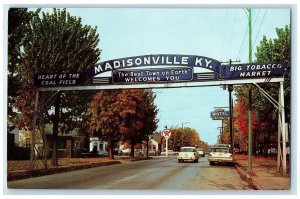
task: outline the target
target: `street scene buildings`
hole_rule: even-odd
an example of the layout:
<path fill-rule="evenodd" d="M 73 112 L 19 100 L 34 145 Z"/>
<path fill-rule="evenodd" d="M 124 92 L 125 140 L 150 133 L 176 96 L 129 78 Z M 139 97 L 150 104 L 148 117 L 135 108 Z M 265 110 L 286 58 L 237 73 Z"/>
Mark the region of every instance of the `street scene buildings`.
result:
<path fill-rule="evenodd" d="M 293 141 L 291 93 L 291 68 L 295 67 L 291 61 L 291 8 L 199 8 L 103 8 L 61 8 L 9 7 L 7 11 L 8 43 L 7 77 L 8 81 L 7 104 L 7 122 L 6 191 L 13 194 L 23 189 L 47 189 L 138 190 L 204 191 L 229 190 L 273 190 L 290 191 L 295 188 L 293 182 Z"/>

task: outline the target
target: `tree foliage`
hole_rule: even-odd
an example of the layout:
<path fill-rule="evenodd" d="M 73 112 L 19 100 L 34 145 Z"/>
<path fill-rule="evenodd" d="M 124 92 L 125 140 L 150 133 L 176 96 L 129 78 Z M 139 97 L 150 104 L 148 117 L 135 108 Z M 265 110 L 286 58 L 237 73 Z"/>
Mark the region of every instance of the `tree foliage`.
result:
<path fill-rule="evenodd" d="M 16 88 L 16 94 L 14 98 L 13 106 L 21 113 L 17 120 L 20 128 L 32 129 L 32 122 L 34 106 L 34 100 L 36 88 L 34 84 L 34 75 L 41 73 L 60 73 L 81 72 L 85 70 L 87 66 L 97 62 L 101 51 L 96 47 L 99 41 L 99 36 L 97 32 L 97 27 L 93 28 L 88 25 L 83 25 L 80 17 L 71 16 L 65 9 L 53 9 L 53 12 L 41 12 L 38 10 L 32 14 L 28 23 L 28 27 L 25 34 L 17 36 L 22 38 L 22 43 L 20 53 L 19 64 L 12 66 L 14 75 L 17 76 L 20 83 Z M 69 114 L 74 109 L 72 113 L 79 114 L 73 116 L 77 118 L 82 118 L 82 111 L 86 110 L 86 103 L 78 103 L 77 97 L 80 93 L 72 91 L 67 94 L 60 93 L 54 103 L 52 112 L 48 112 L 48 118 L 53 124 L 53 138 L 57 137 L 60 122 L 67 121 L 67 117 L 60 117 L 68 112 L 62 110 L 68 109 Z M 40 96 L 40 104 L 44 104 L 52 94 L 44 94 Z M 53 153 L 53 164 L 56 164 L 56 141 L 54 138 Z M 89 95 L 80 95 L 84 100 L 88 99 Z M 9 81 L 9 90 L 13 88 L 13 84 Z M 80 107 L 81 112 L 74 111 Z M 61 98 L 62 94 L 65 97 Z"/>
<path fill-rule="evenodd" d="M 177 151 L 181 148 L 179 147 L 188 146 L 192 146 L 203 147 L 205 143 L 200 140 L 200 138 L 199 134 L 195 129 L 187 127 L 181 128 L 173 127 L 172 126 L 170 130 L 171 132 L 171 137 L 169 138 L 168 145 L 169 151 L 170 149 L 173 150 Z"/>
<path fill-rule="evenodd" d="M 13 110 L 14 97 L 17 96 L 17 91 L 20 86 L 20 80 L 19 82 L 20 75 L 17 71 L 18 66 L 21 64 L 21 48 L 24 43 L 24 39 L 28 33 L 30 29 L 29 23 L 34 14 L 33 12 L 29 12 L 24 8 L 10 8 L 8 14 L 8 83 L 9 87 L 8 92 L 8 113 L 9 119 L 12 123 L 17 114 Z"/>
<path fill-rule="evenodd" d="M 148 140 L 148 135 L 152 134 L 157 129 L 157 121 L 156 117 L 158 109 L 154 104 L 154 96 L 152 90 L 145 90 L 131 89 L 129 90 L 118 90 L 100 91 L 93 99 L 89 106 L 90 120 L 89 125 L 91 130 L 94 134 L 109 142 L 110 154 L 111 158 L 114 158 L 113 153 L 113 149 L 116 143 L 121 140 L 130 144 L 131 146 L 131 155 L 134 156 L 134 146 L 144 140 Z"/>
<path fill-rule="evenodd" d="M 285 109 L 286 121 L 290 123 L 290 97 L 291 87 L 290 83 L 291 73 L 291 37 L 290 26 L 286 26 L 283 28 L 276 28 L 277 38 L 271 39 L 264 36 L 257 49 L 255 62 L 287 62 L 287 66 L 284 78 L 284 91 Z M 256 119 L 257 127 L 253 130 L 254 136 L 253 140 L 254 146 L 254 150 L 256 149 L 261 152 L 266 152 L 267 150 L 263 148 L 276 144 L 278 109 L 262 95 L 256 87 L 252 87 L 253 94 L 253 110 L 255 110 L 255 115 L 251 117 Z M 244 134 L 246 127 L 244 122 L 245 120 L 244 116 L 247 104 L 244 99 L 248 99 L 248 89 L 247 85 L 242 87 L 236 87 L 235 92 L 237 97 L 237 101 L 235 110 L 237 111 L 237 115 L 242 118 L 237 118 L 238 133 L 242 135 L 239 139 L 245 139 L 248 137 Z M 265 83 L 260 85 L 264 90 L 276 100 L 278 101 L 279 89 L 278 83 Z"/>

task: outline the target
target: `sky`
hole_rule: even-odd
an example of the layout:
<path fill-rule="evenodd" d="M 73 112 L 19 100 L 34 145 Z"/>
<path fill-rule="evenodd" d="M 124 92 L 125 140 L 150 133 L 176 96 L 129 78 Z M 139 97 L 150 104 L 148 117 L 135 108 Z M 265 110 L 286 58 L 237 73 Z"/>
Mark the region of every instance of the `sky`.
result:
<path fill-rule="evenodd" d="M 245 9 L 239 8 L 170 8 L 149 8 L 66 8 L 71 14 L 82 18 L 82 23 L 97 27 L 100 37 L 100 41 L 98 47 L 102 50 L 99 62 L 119 58 L 151 54 L 172 54 L 197 55 L 209 57 L 224 62 L 230 59 L 235 60 L 240 60 L 241 63 L 248 63 L 248 20 Z M 214 107 L 228 107 L 229 101 L 229 95 L 227 90 L 224 90 L 220 87 L 199 87 L 195 88 L 153 89 L 156 94 L 155 103 L 159 109 L 158 116 L 159 121 L 157 131 L 163 130 L 166 125 L 169 127 L 179 127 L 183 126 L 196 129 L 200 136 L 201 140 L 210 144 L 215 144 L 220 131 L 221 121 L 210 119 L 210 112 L 214 110 Z M 252 10 L 252 34 L 253 58 L 255 61 L 255 49 L 264 35 L 271 39 L 276 37 L 276 28 L 285 26 L 290 24 L 290 9 L 273 8 L 271 9 L 262 8 Z"/>

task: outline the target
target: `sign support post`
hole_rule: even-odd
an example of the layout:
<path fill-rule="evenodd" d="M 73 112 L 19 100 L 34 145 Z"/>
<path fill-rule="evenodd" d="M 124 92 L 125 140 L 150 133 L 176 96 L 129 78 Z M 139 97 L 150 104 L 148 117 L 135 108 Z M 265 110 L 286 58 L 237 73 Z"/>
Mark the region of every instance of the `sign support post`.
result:
<path fill-rule="evenodd" d="M 166 137 L 166 157 L 168 157 L 168 137 Z"/>
<path fill-rule="evenodd" d="M 39 91 L 36 91 L 35 105 L 33 121 L 33 127 L 31 135 L 31 146 L 30 161 L 29 170 L 31 171 L 33 169 L 35 156 L 35 147 L 36 131 L 36 123 L 38 115 L 38 111 L 39 95 Z"/>
<path fill-rule="evenodd" d="M 280 126 L 282 137 L 282 160 L 283 172 L 282 170 L 283 175 L 286 175 L 287 171 L 286 164 L 286 135 L 285 120 L 284 103 L 284 92 L 283 83 L 281 80 L 280 84 L 279 99 L 279 103 L 281 106 L 279 108 L 279 118 L 281 118 L 281 126 Z"/>
<path fill-rule="evenodd" d="M 247 168 L 249 172 L 252 172 L 252 89 L 250 84 L 249 91 L 249 97 L 248 101 L 249 99 L 248 110 L 248 132 L 249 130 L 248 135 L 248 168 Z"/>
<path fill-rule="evenodd" d="M 163 135 L 166 141 L 166 157 L 168 157 L 168 139 L 169 139 L 171 135 L 171 132 L 168 128 L 167 130 L 167 126 L 163 131 Z"/>
<path fill-rule="evenodd" d="M 234 154 L 234 144 L 233 129 L 232 122 L 233 124 L 232 116 L 233 118 L 232 109 L 232 97 L 233 85 L 228 85 L 229 97 L 229 105 L 230 119 L 229 124 L 230 122 L 230 132 L 231 146 L 231 150 L 233 156 Z"/>

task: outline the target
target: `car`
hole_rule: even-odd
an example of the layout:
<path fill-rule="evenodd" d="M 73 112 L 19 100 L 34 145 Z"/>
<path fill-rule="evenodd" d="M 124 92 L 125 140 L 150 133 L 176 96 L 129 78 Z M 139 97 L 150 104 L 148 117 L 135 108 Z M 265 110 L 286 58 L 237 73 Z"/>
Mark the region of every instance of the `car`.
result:
<path fill-rule="evenodd" d="M 148 151 L 148 155 L 151 156 L 156 156 L 157 155 L 155 150 L 153 149 L 152 149 Z"/>
<path fill-rule="evenodd" d="M 98 155 L 98 156 L 103 157 L 107 157 L 108 156 L 108 152 L 104 150 L 99 150 Z"/>
<path fill-rule="evenodd" d="M 177 157 L 177 159 L 179 163 L 183 162 L 187 160 L 191 161 L 192 160 L 194 162 L 198 162 L 199 156 L 200 156 L 198 152 L 197 152 L 195 147 L 192 147 L 189 146 L 185 147 L 181 147 L 180 151 Z"/>
<path fill-rule="evenodd" d="M 172 150 L 168 150 L 168 155 L 173 156 L 179 155 L 178 154 L 179 152 Z M 166 155 L 166 151 L 165 151 L 161 152 L 160 156 L 161 155 L 165 156 Z"/>
<path fill-rule="evenodd" d="M 233 157 L 231 152 L 230 154 L 230 148 L 226 146 L 216 146 L 212 147 L 208 156 L 208 160 L 210 165 L 214 165 L 213 164 L 218 162 L 219 163 L 224 163 L 233 164 Z"/>
<path fill-rule="evenodd" d="M 196 148 L 197 153 L 198 152 L 200 156 L 205 157 L 205 153 L 203 149 L 204 148 Z"/>

